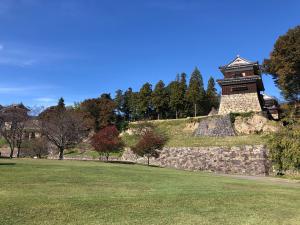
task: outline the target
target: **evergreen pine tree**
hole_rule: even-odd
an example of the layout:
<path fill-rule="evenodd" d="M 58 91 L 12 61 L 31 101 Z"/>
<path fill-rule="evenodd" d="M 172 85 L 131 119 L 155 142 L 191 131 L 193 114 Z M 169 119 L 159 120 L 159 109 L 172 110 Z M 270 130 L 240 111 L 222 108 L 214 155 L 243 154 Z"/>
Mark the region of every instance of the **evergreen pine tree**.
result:
<path fill-rule="evenodd" d="M 182 105 L 180 90 L 180 83 L 177 81 L 173 81 L 168 85 L 169 99 L 170 97 L 169 104 L 170 109 L 174 112 L 173 116 L 175 113 L 175 117 L 177 120 L 180 108 Z"/>
<path fill-rule="evenodd" d="M 139 92 L 138 99 L 138 112 L 142 118 L 147 119 L 145 118 L 149 119 L 151 115 L 152 106 L 151 105 L 151 100 L 152 88 L 151 84 L 147 82 L 142 87 Z"/>
<path fill-rule="evenodd" d="M 61 97 L 58 102 L 57 106 L 55 107 L 60 111 L 65 111 L 66 109 L 64 99 Z"/>
<path fill-rule="evenodd" d="M 117 111 L 119 115 L 122 113 L 123 113 L 124 105 L 124 98 L 122 90 L 121 91 L 120 89 L 116 91 L 116 96 L 115 94 L 114 103 L 115 101 Z"/>
<path fill-rule="evenodd" d="M 190 112 L 194 111 L 194 116 L 200 115 L 204 115 L 206 111 L 206 94 L 204 89 L 203 80 L 202 76 L 197 66 L 191 75 L 191 76 L 187 93 L 187 100 L 189 104 L 190 108 Z"/>
<path fill-rule="evenodd" d="M 128 88 L 128 90 L 126 90 L 124 94 L 123 105 L 123 109 L 125 120 L 128 121 L 132 120 L 132 110 L 131 106 L 133 91 L 132 93 L 132 88 Z"/>
<path fill-rule="evenodd" d="M 135 121 L 136 120 L 143 118 L 140 112 L 139 111 L 139 92 L 132 92 L 130 99 L 130 108 L 132 119 L 133 120 Z"/>
<path fill-rule="evenodd" d="M 210 77 L 208 81 L 207 89 L 206 94 L 208 101 L 208 110 L 209 112 L 212 108 L 213 106 L 216 110 L 218 108 L 219 104 L 219 100 L 216 88 L 215 87 L 215 82 L 213 78 L 214 77 Z"/>
<path fill-rule="evenodd" d="M 181 73 L 180 80 L 180 103 L 181 101 L 180 108 L 180 116 L 183 117 L 187 115 L 186 111 L 185 113 L 186 105 L 187 105 L 186 102 L 187 83 L 186 82 L 186 75 L 185 73 Z"/>
<path fill-rule="evenodd" d="M 168 102 L 168 96 L 166 91 L 164 82 L 161 79 L 156 85 L 153 92 L 152 93 L 152 104 L 154 109 L 157 114 L 157 118 L 160 119 L 162 115 L 167 108 Z"/>

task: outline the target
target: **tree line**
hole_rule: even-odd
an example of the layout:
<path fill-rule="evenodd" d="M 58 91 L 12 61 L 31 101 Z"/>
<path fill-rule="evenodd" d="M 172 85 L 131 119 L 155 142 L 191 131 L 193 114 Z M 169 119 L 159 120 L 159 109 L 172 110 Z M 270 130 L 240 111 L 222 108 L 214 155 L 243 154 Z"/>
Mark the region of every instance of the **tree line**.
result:
<path fill-rule="evenodd" d="M 129 88 L 125 91 L 117 90 L 114 98 L 112 98 L 110 94 L 104 93 L 100 97 L 96 98 L 87 99 L 80 103 L 75 103 L 75 108 L 90 115 L 93 121 L 93 127 L 96 132 L 105 127 L 112 124 L 116 125 L 119 130 L 123 130 L 130 121 L 160 119 L 174 119 L 195 116 L 207 115 L 213 107 L 218 109 L 219 101 L 219 97 L 215 85 L 214 77 L 209 78 L 206 91 L 205 89 L 202 76 L 198 68 L 195 68 L 187 85 L 187 75 L 183 73 L 177 75 L 174 81 L 172 81 L 167 85 L 161 80 L 157 82 L 154 87 L 148 82 L 142 85 L 142 87 L 136 92 L 131 88 Z"/>
<path fill-rule="evenodd" d="M 121 90 L 117 90 L 114 100 L 117 106 L 117 112 L 119 115 L 123 115 L 126 121 L 157 119 L 162 119 L 181 118 L 185 117 L 207 115 L 211 109 L 213 107 L 217 108 L 219 103 L 219 97 L 216 91 L 214 77 L 210 77 L 208 82 L 207 89 L 205 90 L 202 76 L 198 68 L 196 67 L 190 77 L 189 84 L 186 83 L 187 75 L 183 73 L 177 75 L 175 80 L 166 85 L 161 79 L 154 87 L 148 82 L 143 85 L 138 92 L 135 92 L 130 88 L 124 92 Z"/>

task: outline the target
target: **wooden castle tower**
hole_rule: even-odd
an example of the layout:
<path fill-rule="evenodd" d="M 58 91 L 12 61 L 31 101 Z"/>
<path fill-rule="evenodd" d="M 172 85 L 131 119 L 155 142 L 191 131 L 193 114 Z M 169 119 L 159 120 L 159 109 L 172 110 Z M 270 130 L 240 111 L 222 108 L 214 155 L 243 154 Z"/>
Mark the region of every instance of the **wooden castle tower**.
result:
<path fill-rule="evenodd" d="M 243 113 L 244 112 L 259 112 L 263 110 L 263 98 L 260 92 L 264 91 L 264 86 L 262 81 L 261 74 L 260 66 L 258 62 L 252 62 L 241 57 L 237 56 L 233 61 L 228 64 L 224 66 L 219 67 L 224 76 L 224 79 L 216 80 L 222 89 L 222 94 L 218 114 L 227 114 L 231 112 Z"/>

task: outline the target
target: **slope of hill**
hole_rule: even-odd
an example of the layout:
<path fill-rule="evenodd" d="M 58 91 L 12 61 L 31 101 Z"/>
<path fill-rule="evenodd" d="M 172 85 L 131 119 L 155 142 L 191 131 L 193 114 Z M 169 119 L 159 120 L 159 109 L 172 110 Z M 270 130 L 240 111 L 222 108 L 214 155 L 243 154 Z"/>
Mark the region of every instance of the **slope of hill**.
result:
<path fill-rule="evenodd" d="M 235 146 L 248 145 L 265 144 L 265 138 L 267 134 L 262 132 L 253 133 L 245 135 L 244 134 L 240 134 L 236 136 L 214 137 L 204 136 L 195 136 L 194 133 L 195 130 L 198 126 L 200 121 L 207 117 L 200 117 L 196 118 L 192 118 L 173 120 L 161 120 L 142 122 L 134 122 L 129 125 L 129 130 L 122 134 L 124 140 L 127 146 L 132 146 L 136 143 L 138 136 L 139 131 L 142 127 L 153 126 L 159 132 L 163 133 L 168 137 L 168 141 L 166 145 L 169 147 L 189 147 L 212 146 Z M 270 123 L 274 123 L 271 120 Z"/>

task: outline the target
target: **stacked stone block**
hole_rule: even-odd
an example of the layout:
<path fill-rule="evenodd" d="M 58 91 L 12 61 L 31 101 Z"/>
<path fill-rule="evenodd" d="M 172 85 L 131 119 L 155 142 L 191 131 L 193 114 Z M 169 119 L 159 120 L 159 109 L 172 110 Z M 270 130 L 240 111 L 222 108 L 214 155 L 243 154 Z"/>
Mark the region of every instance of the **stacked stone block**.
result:
<path fill-rule="evenodd" d="M 262 111 L 261 105 L 259 101 L 258 94 L 256 93 L 245 93 L 241 94 L 222 95 L 218 114 L 222 115 L 231 113 L 232 112 L 237 113 L 241 113 L 253 111 L 254 112 L 258 112 Z"/>
<path fill-rule="evenodd" d="M 152 158 L 150 163 L 159 166 L 187 170 L 201 170 L 229 174 L 258 175 L 268 175 L 269 173 L 271 164 L 267 156 L 268 152 L 264 145 L 254 145 L 256 146 L 246 145 L 247 146 L 224 147 L 172 147 L 164 148 L 161 152 L 160 157 L 156 159 Z M 146 158 L 138 157 L 128 149 L 123 153 L 122 160 L 140 163 L 146 163 Z"/>

